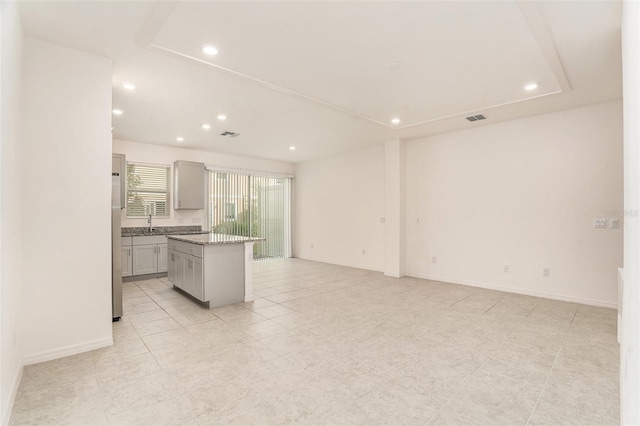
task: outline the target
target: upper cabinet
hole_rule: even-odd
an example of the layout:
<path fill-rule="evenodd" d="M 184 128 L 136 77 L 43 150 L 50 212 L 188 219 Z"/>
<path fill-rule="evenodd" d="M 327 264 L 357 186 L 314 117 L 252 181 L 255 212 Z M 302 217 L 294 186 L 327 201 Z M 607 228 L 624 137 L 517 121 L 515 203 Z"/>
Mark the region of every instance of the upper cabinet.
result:
<path fill-rule="evenodd" d="M 112 173 L 118 173 L 120 177 L 120 190 L 121 194 L 120 203 L 122 209 L 124 209 L 126 205 L 126 170 L 127 172 L 126 163 L 126 158 L 124 154 L 112 153 Z"/>
<path fill-rule="evenodd" d="M 203 209 L 205 200 L 204 188 L 205 178 L 204 174 L 205 170 L 205 164 L 201 163 L 185 161 L 174 161 L 174 210 L 195 209 Z"/>

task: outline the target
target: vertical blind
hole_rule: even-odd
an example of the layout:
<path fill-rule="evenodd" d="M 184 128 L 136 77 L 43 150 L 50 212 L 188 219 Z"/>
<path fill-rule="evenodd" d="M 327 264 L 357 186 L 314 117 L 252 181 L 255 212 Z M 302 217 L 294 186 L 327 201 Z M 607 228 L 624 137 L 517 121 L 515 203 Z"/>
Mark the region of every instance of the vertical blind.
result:
<path fill-rule="evenodd" d="M 170 216 L 170 194 L 169 190 L 170 186 L 170 166 L 164 165 L 152 165 L 133 163 L 127 163 L 127 216 L 147 216 L 150 214 L 153 216 L 165 217 Z"/>
<path fill-rule="evenodd" d="M 291 190 L 291 178 L 276 176 L 267 176 L 212 170 L 210 174 L 209 219 L 212 232 L 217 233 L 265 238 L 265 240 L 254 244 L 254 259 L 258 260 L 263 259 L 286 258 L 291 256 L 290 230 L 291 226 L 290 208 Z"/>

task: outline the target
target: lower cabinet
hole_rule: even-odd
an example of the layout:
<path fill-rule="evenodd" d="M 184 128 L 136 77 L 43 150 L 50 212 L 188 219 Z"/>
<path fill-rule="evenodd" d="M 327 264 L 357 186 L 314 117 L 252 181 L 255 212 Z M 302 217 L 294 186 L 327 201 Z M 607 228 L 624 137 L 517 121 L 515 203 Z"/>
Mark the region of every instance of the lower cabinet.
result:
<path fill-rule="evenodd" d="M 168 241 L 169 249 L 169 270 L 168 274 L 169 282 L 200 301 L 207 303 L 210 308 L 218 307 L 245 301 L 245 275 L 248 261 L 246 260 L 245 243 L 231 244 L 200 244 L 180 241 L 170 237 Z"/>
<path fill-rule="evenodd" d="M 203 259 L 177 251 L 170 249 L 168 253 L 169 270 L 168 279 L 172 284 L 190 294 L 199 300 L 204 301 L 204 284 Z"/>
<path fill-rule="evenodd" d="M 183 288 L 183 258 L 184 254 L 169 249 L 168 254 L 168 278 L 170 282 L 174 285 L 179 288 Z"/>
<path fill-rule="evenodd" d="M 133 246 L 133 275 L 139 275 L 155 273 L 158 271 L 158 263 L 157 244 L 153 244 L 151 245 L 141 245 Z"/>
<path fill-rule="evenodd" d="M 137 237 L 128 237 L 129 246 L 122 245 L 122 266 L 123 276 L 133 276 L 167 272 L 167 240 L 166 236 L 141 236 Z"/>
<path fill-rule="evenodd" d="M 202 259 L 189 255 L 185 255 L 183 266 L 183 274 L 184 290 L 200 300 L 204 300 L 203 264 Z"/>
<path fill-rule="evenodd" d="M 122 275 L 123 277 L 132 275 L 132 246 L 126 247 L 121 247 L 121 261 Z"/>
<path fill-rule="evenodd" d="M 163 244 L 158 244 L 157 259 L 157 272 L 167 272 L 168 268 L 168 254 L 167 243 Z"/>

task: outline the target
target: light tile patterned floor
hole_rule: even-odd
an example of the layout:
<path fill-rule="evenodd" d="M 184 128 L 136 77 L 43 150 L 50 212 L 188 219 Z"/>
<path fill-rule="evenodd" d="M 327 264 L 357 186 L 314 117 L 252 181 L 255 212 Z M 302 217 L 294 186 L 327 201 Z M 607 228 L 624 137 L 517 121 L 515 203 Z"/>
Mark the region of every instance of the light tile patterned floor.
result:
<path fill-rule="evenodd" d="M 171 288 L 164 278 L 125 284 L 124 318 L 114 325 L 114 347 L 26 367 L 10 424 L 15 425 L 166 425 L 270 424 L 369 425 L 379 424 L 436 425 L 562 425 L 619 424 L 618 347 L 616 343 L 616 314 L 613 310 L 410 278 L 394 279 L 368 271 L 294 259 L 255 263 L 256 301 L 209 311 Z"/>

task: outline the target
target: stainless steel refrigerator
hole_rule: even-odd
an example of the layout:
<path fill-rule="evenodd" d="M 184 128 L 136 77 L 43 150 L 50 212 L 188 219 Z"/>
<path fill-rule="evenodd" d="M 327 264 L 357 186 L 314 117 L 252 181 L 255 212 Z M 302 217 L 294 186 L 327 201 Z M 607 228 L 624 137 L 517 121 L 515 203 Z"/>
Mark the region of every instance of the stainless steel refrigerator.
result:
<path fill-rule="evenodd" d="M 120 183 L 120 174 L 116 172 L 112 172 L 112 206 L 111 210 L 112 220 L 112 311 L 113 321 L 118 321 L 122 315 L 122 282 L 121 259 L 121 209 L 122 205 Z"/>

